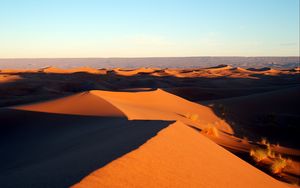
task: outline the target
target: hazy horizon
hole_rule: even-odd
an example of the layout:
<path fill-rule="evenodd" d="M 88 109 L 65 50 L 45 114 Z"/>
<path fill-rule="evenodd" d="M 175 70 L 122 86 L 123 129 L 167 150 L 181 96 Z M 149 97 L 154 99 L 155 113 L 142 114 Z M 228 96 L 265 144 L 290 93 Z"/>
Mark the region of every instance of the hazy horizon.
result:
<path fill-rule="evenodd" d="M 266 56 L 254 56 L 256 55 L 251 56 L 233 55 L 223 56 L 215 55 L 211 56 L 201 55 L 197 55 L 193 56 L 110 56 L 106 57 L 102 56 L 86 57 L 4 57 L 0 57 L 0 59 L 115 59 L 119 58 L 126 59 L 145 58 L 196 58 L 201 57 L 199 58 L 208 57 L 213 57 L 211 58 L 218 57 L 223 57 L 228 58 L 232 57 L 249 58 L 257 58 L 255 57 L 262 58 L 273 58 L 271 57 L 277 58 L 292 57 L 296 57 L 300 58 L 300 55 L 281 56 L 280 55 Z"/>
<path fill-rule="evenodd" d="M 293 68 L 299 66 L 300 60 L 298 56 L 290 57 L 242 57 L 234 56 L 236 57 L 206 56 L 199 56 L 197 57 L 167 57 L 129 58 L 83 58 L 24 58 L 4 59 L 0 58 L 0 69 L 19 69 L 17 68 L 26 69 L 31 69 L 42 68 L 52 66 L 62 68 L 88 67 L 97 68 L 131 68 L 148 67 L 171 68 L 182 68 L 209 67 L 216 66 L 222 64 L 226 64 L 234 67 L 253 68 L 260 68 L 264 67 L 277 68 Z"/>
<path fill-rule="evenodd" d="M 134 0 L 120 1 L 122 0 L 102 1 L 90 0 L 84 1 L 72 0 L 53 0 L 37 1 L 31 0 L 25 1 L 12 0 L 0 2 L 0 58 L 105 58 L 118 57 L 122 58 L 171 57 L 227 56 L 248 57 L 266 57 L 299 56 L 299 0 L 293 0 L 247 0 L 243 1 L 231 0 L 226 1 L 218 0 L 209 1 L 199 0 L 190 0 L 184 1 L 176 0 L 154 1 Z"/>

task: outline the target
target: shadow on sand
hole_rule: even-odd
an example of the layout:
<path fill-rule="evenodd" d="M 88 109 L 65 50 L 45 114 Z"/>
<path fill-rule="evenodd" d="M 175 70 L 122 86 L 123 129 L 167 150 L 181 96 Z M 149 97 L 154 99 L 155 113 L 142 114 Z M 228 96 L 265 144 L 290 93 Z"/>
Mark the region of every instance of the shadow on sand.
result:
<path fill-rule="evenodd" d="M 160 121 L 129 121 L 124 118 L 113 118 L 52 114 L 5 109 L 0 109 L 0 116 L 0 184 L 0 188 L 13 187 L 67 187 L 76 183 L 90 173 L 140 146 L 162 129 L 168 126 L 172 122 Z"/>

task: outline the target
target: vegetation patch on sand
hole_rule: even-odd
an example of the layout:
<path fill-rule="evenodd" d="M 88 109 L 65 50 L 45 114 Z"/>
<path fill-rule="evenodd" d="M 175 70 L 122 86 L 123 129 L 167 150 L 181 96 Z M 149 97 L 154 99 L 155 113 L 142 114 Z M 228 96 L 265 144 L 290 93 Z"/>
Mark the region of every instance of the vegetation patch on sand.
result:
<path fill-rule="evenodd" d="M 275 174 L 280 174 L 290 161 L 289 159 L 281 158 L 283 157 L 280 157 L 276 158 L 273 162 L 273 163 L 270 168 L 272 173 Z"/>
<path fill-rule="evenodd" d="M 189 119 L 193 121 L 197 121 L 199 117 L 199 115 L 197 114 L 190 114 L 188 113 L 183 116 L 186 117 L 188 119 Z"/>
<path fill-rule="evenodd" d="M 211 136 L 218 137 L 219 137 L 219 132 L 217 128 L 215 127 L 217 126 L 210 125 L 208 126 L 203 129 L 203 133 L 204 133 Z"/>
<path fill-rule="evenodd" d="M 273 151 L 272 151 L 270 143 L 268 142 L 266 138 L 263 138 L 260 143 L 261 144 L 266 147 L 264 148 L 261 147 L 253 148 L 250 150 L 250 155 L 256 163 L 263 163 L 266 165 L 268 165 L 270 170 L 272 174 L 281 174 L 286 167 L 292 162 L 290 159 L 284 158 L 280 155 L 282 154 L 277 154 Z"/>

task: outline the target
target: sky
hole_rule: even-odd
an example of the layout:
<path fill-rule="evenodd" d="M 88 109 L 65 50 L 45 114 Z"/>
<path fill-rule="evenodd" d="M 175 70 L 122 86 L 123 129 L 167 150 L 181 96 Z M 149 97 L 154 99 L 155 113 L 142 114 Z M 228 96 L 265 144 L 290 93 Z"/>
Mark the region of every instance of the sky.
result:
<path fill-rule="evenodd" d="M 188 56 L 299 56 L 299 0 L 0 0 L 0 58 L 39 58 L 78 57 L 165 57 Z"/>

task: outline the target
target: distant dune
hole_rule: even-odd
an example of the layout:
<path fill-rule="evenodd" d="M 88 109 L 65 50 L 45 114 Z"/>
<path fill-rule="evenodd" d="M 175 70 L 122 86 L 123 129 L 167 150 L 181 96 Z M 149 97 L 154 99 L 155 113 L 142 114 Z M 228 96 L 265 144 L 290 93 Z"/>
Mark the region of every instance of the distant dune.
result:
<path fill-rule="evenodd" d="M 62 69 L 51 66 L 50 67 L 42 68 L 39 70 L 38 71 L 38 72 L 51 73 L 68 74 L 83 72 L 87 73 L 96 74 L 106 74 L 106 70 L 102 70 L 88 67 L 81 67 L 66 69 Z"/>

